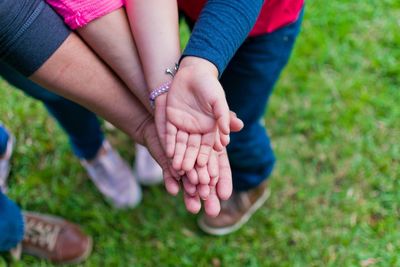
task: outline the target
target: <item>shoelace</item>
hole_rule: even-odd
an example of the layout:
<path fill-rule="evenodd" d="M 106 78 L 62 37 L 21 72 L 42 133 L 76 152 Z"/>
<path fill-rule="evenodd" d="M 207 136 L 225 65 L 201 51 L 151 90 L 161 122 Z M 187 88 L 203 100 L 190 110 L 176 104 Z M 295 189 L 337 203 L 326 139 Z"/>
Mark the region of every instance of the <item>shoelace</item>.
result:
<path fill-rule="evenodd" d="M 25 232 L 24 241 L 37 245 L 41 247 L 50 251 L 54 250 L 58 235 L 60 233 L 61 227 L 57 225 L 49 224 L 43 222 L 32 218 L 27 218 L 25 224 Z"/>

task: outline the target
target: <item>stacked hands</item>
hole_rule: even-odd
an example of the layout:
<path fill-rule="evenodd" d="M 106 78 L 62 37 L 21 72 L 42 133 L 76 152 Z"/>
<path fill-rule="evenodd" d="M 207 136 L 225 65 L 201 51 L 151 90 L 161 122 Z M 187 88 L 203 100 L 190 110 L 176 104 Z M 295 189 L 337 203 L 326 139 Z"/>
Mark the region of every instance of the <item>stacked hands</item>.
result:
<path fill-rule="evenodd" d="M 234 113 L 229 110 L 224 91 L 218 80 L 218 68 L 208 60 L 193 56 L 186 56 L 181 60 L 179 70 L 173 75 L 163 74 L 166 68 L 171 67 L 180 56 L 180 51 L 178 9 L 176 1 L 145 1 L 131 0 L 126 2 L 125 9 L 117 9 L 81 27 L 77 27 L 78 33 L 121 79 L 110 80 L 109 88 L 113 88 L 111 93 L 107 90 L 77 90 L 72 92 L 70 88 L 74 88 L 76 79 L 74 75 L 60 86 L 54 88 L 53 80 L 45 79 L 61 67 L 41 68 L 34 78 L 44 86 L 50 88 L 96 111 L 128 134 L 136 141 L 146 146 L 163 169 L 165 185 L 168 192 L 175 196 L 183 187 L 185 207 L 192 213 L 198 213 L 203 199 L 205 212 L 210 216 L 217 216 L 221 210 L 220 201 L 228 199 L 232 193 L 232 176 L 226 149 L 230 141 L 229 134 L 243 129 L 243 123 Z M 84 14 L 86 5 L 80 5 L 81 1 L 70 1 L 48 0 L 61 15 L 68 17 L 71 10 Z M 154 103 L 154 120 L 148 105 L 147 90 L 160 88 L 170 82 L 169 91 L 156 97 Z M 88 84 L 93 84 L 94 75 L 101 88 L 107 88 L 107 82 L 99 82 L 99 70 L 108 70 L 101 67 L 95 74 L 88 76 Z M 68 66 L 77 66 L 72 62 L 67 64 L 63 54 L 59 54 L 62 62 Z M 84 63 L 80 73 L 93 69 L 93 64 L 86 67 Z M 65 55 L 75 54 L 76 48 L 66 49 Z M 67 13 L 64 1 L 69 3 Z"/>
<path fill-rule="evenodd" d="M 164 167 L 164 177 L 166 189 L 170 194 L 176 195 L 179 191 L 181 185 L 183 188 L 184 200 L 187 210 L 192 213 L 197 213 L 201 208 L 201 199 L 204 204 L 204 211 L 210 216 L 217 216 L 221 210 L 220 200 L 227 200 L 232 192 L 232 176 L 226 149 L 230 140 L 229 133 L 240 131 L 243 127 L 243 122 L 237 118 L 235 113 L 230 111 L 226 100 L 224 91 L 218 80 L 218 69 L 211 63 L 201 58 L 185 57 L 181 62 L 181 66 L 171 81 L 169 92 L 158 96 L 155 100 L 155 122 L 159 138 L 169 161 L 167 171 Z"/>

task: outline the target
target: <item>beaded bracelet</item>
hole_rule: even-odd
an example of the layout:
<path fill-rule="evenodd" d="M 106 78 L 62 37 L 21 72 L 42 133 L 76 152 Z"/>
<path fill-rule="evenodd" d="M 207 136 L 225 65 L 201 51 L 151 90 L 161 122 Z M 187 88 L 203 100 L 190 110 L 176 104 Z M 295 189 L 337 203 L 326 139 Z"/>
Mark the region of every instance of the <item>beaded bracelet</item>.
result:
<path fill-rule="evenodd" d="M 154 110 L 155 106 L 155 99 L 159 96 L 167 92 L 168 92 L 169 88 L 170 88 L 171 82 L 166 82 L 168 83 L 163 84 L 155 89 L 151 91 L 149 99 L 150 101 L 151 106 Z"/>
<path fill-rule="evenodd" d="M 165 83 L 151 91 L 149 99 L 150 101 L 151 106 L 154 110 L 155 104 L 155 99 L 159 96 L 167 92 L 168 92 L 169 88 L 170 88 L 171 82 L 166 82 L 168 83 Z M 168 68 L 165 70 L 165 74 L 170 75 L 173 79 L 179 67 L 179 63 L 175 63 L 174 69 Z"/>

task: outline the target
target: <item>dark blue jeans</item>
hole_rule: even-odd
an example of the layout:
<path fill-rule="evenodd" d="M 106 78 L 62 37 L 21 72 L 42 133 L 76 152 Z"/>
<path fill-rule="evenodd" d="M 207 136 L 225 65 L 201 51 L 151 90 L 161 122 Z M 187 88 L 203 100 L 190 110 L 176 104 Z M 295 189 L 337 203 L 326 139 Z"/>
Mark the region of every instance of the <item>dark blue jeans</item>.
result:
<path fill-rule="evenodd" d="M 255 187 L 268 178 L 274 168 L 275 158 L 264 123 L 264 116 L 268 101 L 281 72 L 289 60 L 296 38 L 301 30 L 302 14 L 298 21 L 272 33 L 248 38 L 238 50 L 221 77 L 221 82 L 225 90 L 230 109 L 237 113 L 238 117 L 243 120 L 245 126 L 242 131 L 231 135 L 231 141 L 228 147 L 228 154 L 232 170 L 234 189 L 238 191 L 245 191 Z"/>
<path fill-rule="evenodd" d="M 48 111 L 52 114 L 64 130 L 67 133 L 74 152 L 79 158 L 91 159 L 96 155 L 103 142 L 104 137 L 97 117 L 91 112 L 77 104 L 74 103 L 62 97 L 50 92 L 34 83 L 5 64 L 0 61 L 0 76 L 17 88 L 21 90 L 30 96 L 43 102 Z M 7 138 L 5 131 L 0 126 L 0 152 L 5 149 Z"/>
<path fill-rule="evenodd" d="M 7 146 L 8 138 L 9 140 L 9 135 L 5 128 L 0 124 L 0 155 L 1 155 L 5 154 Z"/>
<path fill-rule="evenodd" d="M 24 224 L 22 214 L 20 210 L 16 204 L 9 199 L 0 191 L 0 251 L 7 251 L 14 247 L 22 240 L 24 233 Z"/>

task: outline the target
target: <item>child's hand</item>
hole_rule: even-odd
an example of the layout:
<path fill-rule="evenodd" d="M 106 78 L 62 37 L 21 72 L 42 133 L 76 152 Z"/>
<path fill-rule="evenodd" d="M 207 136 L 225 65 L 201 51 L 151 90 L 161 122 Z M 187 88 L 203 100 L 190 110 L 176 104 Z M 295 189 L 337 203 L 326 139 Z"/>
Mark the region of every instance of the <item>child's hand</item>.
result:
<path fill-rule="evenodd" d="M 229 142 L 227 136 L 230 132 L 229 125 L 229 108 L 225 98 L 225 94 L 218 80 L 218 75 L 216 67 L 208 61 L 200 58 L 191 57 L 187 57 L 182 60 L 180 68 L 174 78 L 169 91 L 167 101 L 167 120 L 173 124 L 178 129 L 190 133 L 204 134 L 214 131 L 216 123 L 221 133 L 221 142 L 225 147 Z"/>
<path fill-rule="evenodd" d="M 201 166 L 205 166 L 207 162 L 212 148 L 220 150 L 229 143 L 229 133 L 232 131 L 239 131 L 243 126 L 243 122 L 230 112 L 225 96 L 224 90 L 218 80 L 218 73 L 216 67 L 208 61 L 200 58 L 192 57 L 187 57 L 182 60 L 180 68 L 174 78 L 167 96 L 166 115 L 166 141 L 165 145 L 167 156 L 174 158 L 173 163 L 174 168 L 178 170 L 181 169 L 188 171 L 193 168 L 195 162 Z"/>
<path fill-rule="evenodd" d="M 174 166 L 181 167 L 187 147 L 199 147 L 199 163 L 202 167 L 205 165 L 212 147 L 217 144 L 216 148 L 220 150 L 229 143 L 229 136 L 231 124 L 243 124 L 237 117 L 231 117 L 223 89 L 218 80 L 218 75 L 216 67 L 208 61 L 200 58 L 191 57 L 187 57 L 182 60 L 180 68 L 174 78 L 168 93 L 166 111 L 167 115 L 166 140 L 166 152 L 169 157 L 173 157 L 177 151 L 179 156 L 174 161 Z M 191 157 L 183 166 L 187 171 L 192 165 L 193 161 Z M 190 134 L 202 134 L 201 138 L 192 138 Z M 212 136 L 218 131 L 221 137 L 217 140 Z"/>

